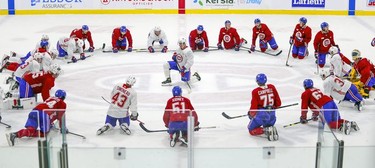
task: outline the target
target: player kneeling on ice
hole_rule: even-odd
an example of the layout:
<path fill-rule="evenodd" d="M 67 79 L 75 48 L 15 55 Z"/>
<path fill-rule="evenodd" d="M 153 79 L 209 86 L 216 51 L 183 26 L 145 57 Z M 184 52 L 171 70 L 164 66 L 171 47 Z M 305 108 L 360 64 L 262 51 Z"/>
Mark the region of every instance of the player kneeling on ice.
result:
<path fill-rule="evenodd" d="M 250 50 L 252 52 L 256 51 L 255 50 L 255 46 L 257 37 L 259 36 L 259 45 L 261 52 L 265 52 L 268 47 L 267 43 L 269 44 L 272 49 L 273 50 L 277 51 L 278 47 L 278 46 L 272 33 L 266 24 L 260 22 L 262 21 L 258 18 L 254 20 L 254 22 L 255 26 L 253 27 L 252 44 Z"/>
<path fill-rule="evenodd" d="M 178 42 L 179 46 L 179 47 L 175 53 L 173 54 L 172 59 L 174 61 L 168 61 L 168 62 L 164 64 L 164 74 L 166 78 L 166 80 L 162 82 L 162 85 L 171 85 L 172 80 L 171 82 L 170 71 L 171 69 L 179 71 L 181 75 L 181 80 L 185 82 L 195 83 L 196 82 L 201 80 L 201 79 L 200 75 L 196 72 L 193 74 L 194 78 L 190 81 L 191 72 L 190 70 L 194 63 L 194 56 L 192 50 L 187 46 L 185 38 L 180 38 Z"/>
<path fill-rule="evenodd" d="M 73 63 L 77 62 L 77 58 L 74 56 L 74 52 L 78 51 L 79 54 L 80 52 L 80 59 L 83 60 L 86 58 L 84 53 L 83 51 L 83 47 L 84 43 L 81 39 L 77 39 L 73 38 L 61 37 L 57 43 L 57 49 L 59 52 L 59 57 L 64 57 L 67 59 L 71 59 Z"/>
<path fill-rule="evenodd" d="M 29 137 L 44 137 L 50 130 L 54 125 L 55 120 L 59 120 L 59 127 L 62 128 L 63 123 L 62 119 L 65 113 L 66 108 L 66 104 L 64 101 L 66 97 L 66 92 L 63 90 L 57 90 L 55 93 L 55 97 L 50 97 L 44 102 L 38 105 L 29 113 L 27 121 L 25 125 L 25 129 L 22 129 L 16 132 L 11 132 L 13 133 L 6 134 L 7 139 L 10 146 L 14 146 L 15 140 L 16 138 Z M 67 134 L 69 130 L 65 128 Z"/>
<path fill-rule="evenodd" d="M 121 26 L 114 29 L 112 35 L 112 47 L 113 53 L 117 53 L 120 50 L 125 50 L 127 46 L 129 46 L 128 47 L 127 51 L 130 52 L 132 52 L 132 46 L 133 42 L 131 33 L 130 32 L 125 26 Z M 128 45 L 127 44 L 127 40 L 129 43 L 129 45 Z"/>
<path fill-rule="evenodd" d="M 185 97 L 182 96 L 182 90 L 179 86 L 175 86 L 172 90 L 173 97 L 168 100 L 167 103 L 163 117 L 164 125 L 168 128 L 168 132 L 170 136 L 170 146 L 173 147 L 175 146 L 176 142 L 183 141 L 181 142 L 187 144 L 187 129 L 188 125 L 187 120 L 188 120 L 188 116 L 193 116 L 194 118 L 194 123 L 195 131 L 199 130 L 198 125 L 199 127 L 198 117 L 189 99 Z"/>
<path fill-rule="evenodd" d="M 154 47 L 154 43 L 157 42 L 159 43 L 162 48 L 161 52 L 164 53 L 166 53 L 168 49 L 168 42 L 167 37 L 165 33 L 165 31 L 161 30 L 162 29 L 158 26 L 157 26 L 151 30 L 148 35 L 148 40 L 147 44 L 148 46 L 148 50 L 150 53 L 154 53 L 155 52 Z"/>
<path fill-rule="evenodd" d="M 329 95 L 335 99 L 341 101 L 349 101 L 355 103 L 355 106 L 359 112 L 362 110 L 363 103 L 363 99 L 355 85 L 348 81 L 344 80 L 341 79 L 331 73 L 326 69 L 322 69 L 320 73 L 320 75 L 323 81 L 324 91 L 327 95 Z"/>
<path fill-rule="evenodd" d="M 267 78 L 265 74 L 261 73 L 256 76 L 256 80 L 258 87 L 253 90 L 252 93 L 251 106 L 249 112 L 248 110 L 248 115 L 250 119 L 248 126 L 249 133 L 252 135 L 260 135 L 264 133 L 267 137 L 269 141 L 277 141 L 279 137 L 276 127 L 274 127 L 275 121 L 276 123 L 275 109 L 281 106 L 281 101 L 277 90 L 274 85 L 270 84 L 266 84 Z"/>
<path fill-rule="evenodd" d="M 323 123 L 327 123 L 331 129 L 338 129 L 348 135 L 350 134 L 352 130 L 356 131 L 360 130 L 356 122 L 347 120 L 341 119 L 336 103 L 334 102 L 332 98 L 322 93 L 320 89 L 314 88 L 312 79 L 306 79 L 302 82 L 305 89 L 301 96 L 301 110 L 300 123 L 305 124 L 308 122 L 307 117 L 308 107 L 313 111 L 312 120 L 317 121 L 320 114 L 324 119 L 324 121 L 321 117 Z"/>
<path fill-rule="evenodd" d="M 329 54 L 331 55 L 330 62 L 330 71 L 333 72 L 334 75 L 341 78 L 344 77 L 348 76 L 352 68 L 350 65 L 351 63 L 351 61 L 341 53 L 340 52 L 339 48 L 336 46 L 331 46 L 329 50 Z"/>
<path fill-rule="evenodd" d="M 107 114 L 104 126 L 97 131 L 97 135 L 100 135 L 107 131 L 116 126 L 116 122 L 118 121 L 122 131 L 123 131 L 130 136 L 131 132 L 129 128 L 130 120 L 134 121 L 138 120 L 137 105 L 137 92 L 131 87 L 135 84 L 136 80 L 134 76 L 129 76 L 125 83 L 121 83 L 116 85 L 113 89 L 111 93 L 111 102 Z M 131 115 L 129 117 L 129 110 L 131 111 Z"/>
<path fill-rule="evenodd" d="M 296 25 L 292 36 L 291 36 L 289 41 L 290 45 L 293 45 L 292 54 L 293 58 L 304 59 L 307 55 L 308 57 L 308 44 L 311 40 L 312 36 L 311 29 L 306 23 L 307 23 L 307 19 L 305 17 L 301 17 L 299 20 L 299 23 Z"/>
<path fill-rule="evenodd" d="M 231 21 L 227 20 L 225 22 L 225 27 L 223 27 L 220 29 L 217 46 L 219 50 L 228 49 L 233 49 L 233 47 L 235 51 L 239 51 L 239 50 L 243 43 L 247 43 L 245 39 L 241 38 L 240 37 L 235 28 L 231 27 Z M 223 48 L 222 43 L 223 41 L 224 46 Z"/>
<path fill-rule="evenodd" d="M 93 42 L 92 38 L 91 33 L 89 30 L 89 27 L 87 25 L 83 25 L 81 29 L 75 29 L 71 32 L 70 37 L 73 38 L 79 39 L 83 40 L 83 50 L 85 50 L 85 43 L 86 39 L 88 41 L 90 46 L 88 50 L 89 52 L 93 52 L 95 48 Z"/>
<path fill-rule="evenodd" d="M 190 33 L 189 37 L 189 41 L 190 47 L 192 51 L 201 50 L 205 51 L 203 52 L 208 52 L 209 44 L 209 43 L 208 39 L 207 34 L 202 25 L 198 25 L 197 29 L 192 30 Z"/>

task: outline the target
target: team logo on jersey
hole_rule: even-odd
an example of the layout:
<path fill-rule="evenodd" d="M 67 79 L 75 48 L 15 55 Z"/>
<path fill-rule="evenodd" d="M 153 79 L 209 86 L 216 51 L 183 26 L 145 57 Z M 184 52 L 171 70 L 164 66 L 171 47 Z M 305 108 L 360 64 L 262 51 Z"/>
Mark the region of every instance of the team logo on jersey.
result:
<path fill-rule="evenodd" d="M 329 39 L 324 39 L 323 42 L 323 46 L 326 47 L 327 47 L 331 44 Z"/>
<path fill-rule="evenodd" d="M 299 31 L 297 31 L 295 35 L 297 38 L 301 38 L 302 37 L 302 33 Z"/>
<path fill-rule="evenodd" d="M 176 57 L 178 63 L 182 62 L 183 60 L 183 58 L 179 53 Z"/>
<path fill-rule="evenodd" d="M 110 2 L 110 0 L 100 0 L 103 5 L 108 5 Z"/>
<path fill-rule="evenodd" d="M 375 6 L 375 0 L 368 0 L 368 6 Z"/>
<path fill-rule="evenodd" d="M 231 41 L 231 37 L 230 36 L 226 34 L 225 36 L 224 34 L 223 41 L 227 43 Z"/>
<path fill-rule="evenodd" d="M 265 38 L 265 34 L 263 33 L 259 33 L 258 35 L 259 39 L 263 40 Z"/>

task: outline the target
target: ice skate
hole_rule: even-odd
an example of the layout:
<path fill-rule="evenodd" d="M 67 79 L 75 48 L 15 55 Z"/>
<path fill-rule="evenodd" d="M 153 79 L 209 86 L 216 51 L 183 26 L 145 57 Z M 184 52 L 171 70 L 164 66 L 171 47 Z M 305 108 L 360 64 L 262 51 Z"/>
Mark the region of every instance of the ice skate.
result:
<path fill-rule="evenodd" d="M 109 125 L 105 125 L 99 129 L 96 134 L 99 135 L 100 135 L 109 130 L 110 128 L 110 126 Z"/>
<path fill-rule="evenodd" d="M 127 124 L 124 123 L 120 125 L 121 130 L 122 130 L 128 135 L 132 134 L 131 133 L 130 129 L 129 129 Z"/>
<path fill-rule="evenodd" d="M 340 131 L 346 133 L 344 134 L 349 135 L 351 131 L 351 122 L 347 121 L 343 122 L 339 129 Z"/>
<path fill-rule="evenodd" d="M 13 77 L 8 77 L 6 80 L 6 84 L 8 84 L 16 80 L 13 79 Z"/>
<path fill-rule="evenodd" d="M 196 72 L 192 75 L 196 77 L 199 82 L 201 79 L 200 74 L 199 76 L 198 72 Z"/>
<path fill-rule="evenodd" d="M 169 77 L 164 81 L 162 82 L 162 86 L 170 86 L 172 81 L 171 82 L 171 78 Z"/>
<path fill-rule="evenodd" d="M 360 129 L 356 122 L 354 121 L 352 121 L 350 122 L 352 130 L 357 131 L 361 130 Z"/>
<path fill-rule="evenodd" d="M 17 139 L 17 133 L 15 132 L 7 134 L 6 135 L 6 136 L 9 146 L 14 146 L 15 140 L 16 137 Z"/>
<path fill-rule="evenodd" d="M 356 107 L 358 111 L 362 111 L 363 107 L 363 101 L 360 101 L 355 103 L 355 107 Z"/>
<path fill-rule="evenodd" d="M 270 141 L 273 141 L 274 139 L 274 134 L 272 126 L 270 127 L 265 127 L 264 130 L 264 134 L 268 137 L 266 138 Z"/>
<path fill-rule="evenodd" d="M 173 134 L 170 134 L 170 146 L 173 147 L 174 147 L 179 140 L 179 133 L 177 132 Z"/>
<path fill-rule="evenodd" d="M 279 137 L 276 127 L 272 126 L 273 137 L 273 141 L 277 141 L 279 138 Z"/>

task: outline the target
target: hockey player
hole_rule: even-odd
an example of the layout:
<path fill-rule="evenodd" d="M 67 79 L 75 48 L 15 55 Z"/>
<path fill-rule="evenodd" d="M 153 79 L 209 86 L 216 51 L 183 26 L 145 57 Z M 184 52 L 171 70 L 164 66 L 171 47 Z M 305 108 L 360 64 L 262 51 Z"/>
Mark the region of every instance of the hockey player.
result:
<path fill-rule="evenodd" d="M 328 53 L 330 47 L 334 45 L 336 45 L 334 39 L 333 31 L 329 30 L 329 26 L 327 22 L 323 22 L 322 24 L 321 22 L 321 31 L 318 32 L 315 36 L 314 41 L 314 45 L 315 53 L 314 53 L 316 60 L 317 58 L 317 63 L 321 69 L 322 68 L 323 68 L 325 64 L 326 60 L 326 56 Z"/>
<path fill-rule="evenodd" d="M 57 43 L 57 49 L 59 52 L 59 57 L 64 57 L 68 59 L 71 59 L 73 63 L 77 62 L 77 58 L 74 56 L 74 52 L 77 51 L 80 53 L 80 59 L 83 60 L 86 58 L 82 48 L 83 46 L 83 41 L 79 39 L 69 38 L 65 37 L 61 37 Z"/>
<path fill-rule="evenodd" d="M 6 135 L 8 142 L 9 146 L 14 146 L 16 138 L 29 137 L 44 137 L 50 130 L 56 120 L 59 121 L 59 127 L 62 128 L 64 121 L 62 121 L 63 116 L 65 115 L 66 105 L 64 101 L 66 97 L 66 92 L 63 90 L 57 90 L 55 93 L 55 97 L 51 97 L 46 100 L 42 103 L 38 105 L 29 113 L 28 118 L 25 125 L 25 129 L 22 129 L 18 131 L 7 134 Z"/>
<path fill-rule="evenodd" d="M 112 41 L 113 53 L 117 53 L 120 50 L 125 50 L 127 46 L 128 47 L 127 51 L 130 52 L 132 52 L 132 47 L 133 41 L 132 36 L 129 29 L 128 30 L 125 26 L 121 26 L 114 29 L 112 35 Z M 127 44 L 128 43 L 130 44 Z"/>
<path fill-rule="evenodd" d="M 42 95 L 43 101 L 46 101 L 50 96 L 50 90 L 54 85 L 55 78 L 57 78 L 61 72 L 62 71 L 59 65 L 54 63 L 49 71 L 43 71 L 35 73 L 29 73 L 25 75 L 24 74 L 24 79 L 21 79 L 19 85 L 19 94 L 20 98 L 23 98 L 34 97 L 34 94 L 41 93 Z"/>
<path fill-rule="evenodd" d="M 278 92 L 274 85 L 270 84 L 266 84 L 267 80 L 267 75 L 261 73 L 256 76 L 256 82 L 259 86 L 253 90 L 252 93 L 251 105 L 248 113 L 250 120 L 248 127 L 249 134 L 254 136 L 257 135 L 265 134 L 269 141 L 278 141 L 278 135 L 276 127 L 274 127 L 275 121 L 276 123 L 275 109 L 281 106 L 281 100 L 279 96 Z"/>
<path fill-rule="evenodd" d="M 180 38 L 178 42 L 179 46 L 179 47 L 175 53 L 173 54 L 172 59 L 174 61 L 169 61 L 164 64 L 164 73 L 166 80 L 162 82 L 162 85 L 170 85 L 172 81 L 171 82 L 170 74 L 170 70 L 176 70 L 180 72 L 181 76 L 181 80 L 187 82 L 194 83 L 201 80 L 201 79 L 198 73 L 196 72 L 192 75 L 195 77 L 194 80 L 190 81 L 191 70 L 190 72 L 190 70 L 194 63 L 194 58 L 192 50 L 187 46 L 185 38 Z"/>
<path fill-rule="evenodd" d="M 307 117 L 308 107 L 313 111 L 312 119 L 317 122 L 319 114 L 322 115 L 321 118 L 323 122 L 328 124 L 331 129 L 338 129 L 343 132 L 348 136 L 352 130 L 356 131 L 360 130 L 356 122 L 347 120 L 341 119 L 340 114 L 336 105 L 332 98 L 322 93 L 320 89 L 314 88 L 312 79 L 306 79 L 302 82 L 305 89 L 301 96 L 301 110 L 300 123 L 305 124 L 308 122 Z"/>
<path fill-rule="evenodd" d="M 192 51 L 199 50 L 203 50 L 204 52 L 208 52 L 209 44 L 209 43 L 208 39 L 207 34 L 202 25 L 198 25 L 197 29 L 191 31 L 189 37 L 189 41 L 190 47 Z"/>
<path fill-rule="evenodd" d="M 232 27 L 231 26 L 231 22 L 228 20 L 226 20 L 225 23 L 225 27 L 223 27 L 220 29 L 217 46 L 219 50 L 228 49 L 233 49 L 233 47 L 235 51 L 239 51 L 239 49 L 244 41 L 245 43 L 245 40 L 239 36 L 236 29 Z M 224 47 L 223 49 L 222 42 L 224 43 Z"/>
<path fill-rule="evenodd" d="M 326 69 L 322 69 L 320 75 L 324 83 L 323 82 L 324 93 L 339 101 L 349 101 L 355 103 L 355 106 L 358 111 L 361 111 L 363 107 L 363 99 L 355 85 L 350 82 L 346 80 L 343 80 L 331 73 L 327 70 Z"/>
<path fill-rule="evenodd" d="M 262 21 L 258 18 L 257 17 L 254 21 L 255 26 L 253 27 L 252 44 L 250 50 L 250 51 L 255 52 L 256 40 L 259 35 L 259 45 L 261 52 L 265 52 L 268 47 L 267 43 L 269 44 L 272 49 L 274 51 L 278 49 L 278 46 L 272 33 L 266 24 L 260 22 Z"/>
<path fill-rule="evenodd" d="M 45 48 L 47 52 L 49 50 L 50 46 L 49 40 L 49 36 L 45 34 L 43 34 L 41 39 L 40 42 L 39 42 L 36 44 L 36 48 L 34 49 L 38 50 L 40 48 Z M 44 45 L 41 44 L 48 44 L 44 46 Z"/>
<path fill-rule="evenodd" d="M 355 48 L 352 52 L 352 58 L 354 62 L 353 66 L 355 70 L 359 73 L 360 77 L 360 81 L 364 84 L 364 91 L 368 96 L 370 89 L 371 91 L 371 87 L 375 88 L 375 78 L 374 76 L 375 72 L 375 68 L 371 61 L 366 58 L 362 58 L 361 55 L 360 51 L 356 49 Z M 365 97 L 363 98 L 367 98 L 369 97 Z"/>
<path fill-rule="evenodd" d="M 296 25 L 292 36 L 290 38 L 290 42 L 289 40 L 290 45 L 293 45 L 292 54 L 293 58 L 304 59 L 306 55 L 307 57 L 308 55 L 308 44 L 311 40 L 312 36 L 311 29 L 310 27 L 306 25 L 307 21 L 308 20 L 304 17 L 301 17 L 299 20 L 299 24 Z"/>
<path fill-rule="evenodd" d="M 335 46 L 331 46 L 329 50 L 329 54 L 331 55 L 330 64 L 330 70 L 333 74 L 334 75 L 339 77 L 342 78 L 345 76 L 348 76 L 351 70 L 351 66 L 344 62 L 342 58 L 343 57 L 347 58 L 344 56 L 339 51 L 339 49 Z"/>
<path fill-rule="evenodd" d="M 199 126 L 198 116 L 193 106 L 188 98 L 182 96 L 182 89 L 178 86 L 174 86 L 172 90 L 173 97 L 168 100 L 165 109 L 163 117 L 163 120 L 166 128 L 168 128 L 168 132 L 170 136 L 170 147 L 174 147 L 176 143 L 177 142 L 181 140 L 184 143 L 188 142 L 187 141 L 187 127 L 188 125 L 187 120 L 190 115 L 194 117 L 194 123 L 195 131 L 199 130 L 198 126 Z"/>
<path fill-rule="evenodd" d="M 116 85 L 113 89 L 111 93 L 111 103 L 106 116 L 105 125 L 97 131 L 97 135 L 100 135 L 107 131 L 116 126 L 116 122 L 118 121 L 121 129 L 130 136 L 131 132 L 129 128 L 130 120 L 135 121 L 138 119 L 137 106 L 137 92 L 131 87 L 135 84 L 136 80 L 134 76 L 129 76 L 126 81 L 126 83 L 120 83 Z M 129 110 L 131 111 L 131 115 L 129 117 Z"/>
<path fill-rule="evenodd" d="M 95 48 L 93 42 L 92 38 L 91 33 L 89 30 L 89 27 L 87 25 L 83 25 L 81 29 L 75 29 L 71 32 L 70 37 L 71 38 L 79 39 L 83 40 L 83 51 L 85 48 L 85 44 L 86 40 L 88 41 L 90 46 L 88 50 L 89 52 L 93 52 Z"/>
<path fill-rule="evenodd" d="M 154 53 L 155 52 L 154 47 L 154 43 L 157 42 L 159 43 L 162 48 L 161 52 L 164 53 L 166 53 L 168 49 L 168 42 L 167 37 L 165 33 L 165 31 L 161 30 L 162 29 L 158 26 L 157 26 L 151 30 L 148 35 L 148 41 L 147 43 L 148 49 L 150 53 Z"/>

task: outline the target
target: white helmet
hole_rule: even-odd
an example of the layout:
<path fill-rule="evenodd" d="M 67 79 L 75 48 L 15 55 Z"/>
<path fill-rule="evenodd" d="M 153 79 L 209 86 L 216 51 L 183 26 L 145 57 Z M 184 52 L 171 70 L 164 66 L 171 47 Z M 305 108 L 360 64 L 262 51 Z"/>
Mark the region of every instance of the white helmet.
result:
<path fill-rule="evenodd" d="M 52 59 L 55 59 L 59 54 L 58 50 L 56 49 L 51 49 L 49 53 Z"/>
<path fill-rule="evenodd" d="M 79 39 L 76 41 L 77 46 L 81 48 L 82 48 L 84 44 L 83 40 Z"/>
<path fill-rule="evenodd" d="M 332 55 L 338 54 L 338 48 L 335 46 L 331 46 L 329 49 L 329 54 Z"/>
<path fill-rule="evenodd" d="M 161 30 L 160 26 L 155 26 L 154 31 L 161 31 Z"/>
<path fill-rule="evenodd" d="M 48 41 L 49 40 L 49 36 L 45 34 L 43 34 L 41 40 L 47 40 Z"/>
<path fill-rule="evenodd" d="M 61 70 L 62 72 L 60 65 L 55 63 L 56 64 L 52 64 L 50 67 L 50 72 L 53 74 L 57 75 L 61 74 Z"/>
<path fill-rule="evenodd" d="M 127 78 L 126 83 L 128 85 L 133 86 L 135 84 L 136 80 L 134 76 L 131 75 Z"/>
<path fill-rule="evenodd" d="M 329 76 L 332 74 L 328 69 L 323 68 L 323 69 L 320 70 L 320 77 L 324 80 Z"/>
<path fill-rule="evenodd" d="M 41 59 L 45 56 L 44 55 L 43 53 L 36 52 L 38 53 L 35 53 L 33 57 L 34 57 L 35 61 L 37 59 Z"/>
<path fill-rule="evenodd" d="M 182 38 L 179 38 L 178 43 L 179 44 L 186 44 L 186 39 L 184 37 L 180 37 Z"/>

